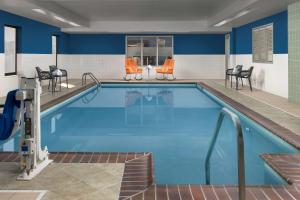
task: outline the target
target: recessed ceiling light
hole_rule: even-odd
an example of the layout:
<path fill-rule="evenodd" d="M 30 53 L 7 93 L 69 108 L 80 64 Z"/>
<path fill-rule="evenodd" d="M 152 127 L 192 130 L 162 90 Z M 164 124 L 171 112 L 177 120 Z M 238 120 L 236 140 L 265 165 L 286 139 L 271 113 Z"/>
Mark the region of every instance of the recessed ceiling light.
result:
<path fill-rule="evenodd" d="M 229 22 L 228 20 L 224 20 L 214 25 L 215 27 L 219 27 L 224 25 L 225 24 Z"/>
<path fill-rule="evenodd" d="M 77 27 L 81 26 L 78 24 L 73 22 L 69 22 L 69 24 L 73 26 Z"/>
<path fill-rule="evenodd" d="M 34 11 L 41 14 L 46 15 L 46 12 L 44 10 L 36 8 L 37 9 L 31 9 Z"/>
<path fill-rule="evenodd" d="M 54 18 L 55 19 L 62 22 L 66 22 L 67 21 L 63 18 L 56 15 L 53 16 Z"/>
<path fill-rule="evenodd" d="M 245 10 L 241 12 L 234 16 L 233 19 L 236 19 L 241 17 L 251 12 L 251 10 Z"/>
<path fill-rule="evenodd" d="M 227 25 L 227 23 L 239 18 L 251 12 L 251 10 L 246 10 L 242 11 L 234 16 L 235 17 L 229 18 L 218 23 L 213 26 L 218 27 L 225 25 L 226 23 Z"/>

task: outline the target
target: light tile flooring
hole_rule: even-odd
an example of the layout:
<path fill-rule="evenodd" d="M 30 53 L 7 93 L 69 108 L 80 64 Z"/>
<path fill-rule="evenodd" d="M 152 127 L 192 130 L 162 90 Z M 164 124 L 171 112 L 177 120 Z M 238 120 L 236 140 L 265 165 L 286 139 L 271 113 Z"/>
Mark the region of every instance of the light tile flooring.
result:
<path fill-rule="evenodd" d="M 78 88 L 82 87 L 82 84 L 81 79 L 70 79 L 69 82 L 69 88 L 66 87 L 66 83 L 64 82 L 62 82 L 62 84 L 61 91 L 57 91 L 53 93 L 52 92 L 48 90 L 48 85 L 43 85 L 47 83 L 46 81 L 43 83 L 41 99 L 41 105 L 53 100 L 54 99 L 78 89 Z M 6 97 L 0 97 L 0 104 L 4 104 L 5 102 Z M 91 82 L 90 80 L 87 80 L 87 84 Z M 56 90 L 59 90 L 59 85 L 58 85 Z"/>
<path fill-rule="evenodd" d="M 47 85 L 43 85 L 42 90 L 41 101 L 41 105 L 42 105 L 59 97 L 66 94 L 76 90 L 81 87 L 82 87 L 82 81 L 79 79 L 70 79 L 69 82 L 69 88 L 67 88 L 67 86 L 65 82 L 62 82 L 62 84 L 61 91 L 58 90 L 60 89 L 59 84 L 56 89 L 57 90 L 59 91 L 53 93 L 52 92 L 48 90 L 48 86 Z M 87 83 L 87 84 L 91 82 L 88 78 Z"/>
<path fill-rule="evenodd" d="M 4 191 L 0 191 L 0 199 L 3 200 L 37 200 L 41 200 L 47 191 L 43 191 L 29 190 L 2 190 Z"/>
<path fill-rule="evenodd" d="M 121 182 L 124 169 L 124 164 L 94 163 L 95 164 L 81 163 L 72 164 L 74 163 L 54 163 L 49 166 L 31 181 L 17 181 L 16 178 L 19 173 L 18 167 L 18 163 L 0 163 L 0 190 L 48 190 L 43 199 L 44 200 L 81 200 L 85 199 L 94 200 L 113 200 L 117 199 L 120 191 Z M 26 197 L 21 199 L 27 199 Z"/>
<path fill-rule="evenodd" d="M 224 81 L 216 80 L 204 80 L 203 82 L 216 89 L 220 92 L 258 113 L 280 125 L 294 132 L 295 133 L 300 135 L 300 105 L 291 103 L 287 99 L 259 90 L 254 90 L 252 93 L 249 88 L 246 86 L 237 91 L 234 89 L 228 87 L 230 86 L 224 87 Z"/>

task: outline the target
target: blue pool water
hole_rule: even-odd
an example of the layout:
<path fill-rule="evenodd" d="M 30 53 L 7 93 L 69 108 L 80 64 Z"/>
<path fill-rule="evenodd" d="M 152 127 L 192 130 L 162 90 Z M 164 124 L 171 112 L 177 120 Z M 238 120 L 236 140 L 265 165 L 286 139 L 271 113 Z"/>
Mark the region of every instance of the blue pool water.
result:
<path fill-rule="evenodd" d="M 184 184 L 188 183 L 201 184 L 205 183 L 204 159 L 214 130 L 219 112 L 224 104 L 204 90 L 192 85 L 105 85 L 98 90 L 92 89 L 62 105 L 43 113 L 42 122 L 42 143 L 48 147 L 49 151 L 116 152 L 152 152 L 154 156 L 156 182 L 160 184 Z M 267 167 L 258 155 L 265 153 L 295 153 L 297 150 L 268 132 L 242 115 L 238 113 L 241 117 L 245 144 L 246 176 L 246 184 L 285 184 L 269 167 Z M 211 161 L 211 179 L 213 184 L 237 184 L 236 147 L 236 134 L 232 123 L 229 119 L 225 118 Z M 18 136 L 0 146 L 3 151 L 18 150 Z"/>

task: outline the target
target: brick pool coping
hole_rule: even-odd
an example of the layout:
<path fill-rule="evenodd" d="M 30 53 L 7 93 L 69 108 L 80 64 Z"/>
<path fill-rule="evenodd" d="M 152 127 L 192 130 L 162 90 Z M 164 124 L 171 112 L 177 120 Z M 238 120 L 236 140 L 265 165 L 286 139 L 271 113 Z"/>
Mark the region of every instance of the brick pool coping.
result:
<path fill-rule="evenodd" d="M 300 186 L 300 154 L 264 154 L 260 157 L 275 171 L 289 184 L 296 184 Z"/>
<path fill-rule="evenodd" d="M 238 200 L 238 191 L 236 186 L 222 185 L 214 185 L 210 186 L 202 185 L 160 185 L 154 184 L 152 153 L 121 153 L 115 152 L 111 153 L 87 152 L 52 152 L 49 159 L 53 159 L 55 163 L 124 163 L 125 165 L 120 189 L 119 200 L 202 200 Z M 293 185 L 281 186 L 247 186 L 246 193 L 247 200 L 295 200 L 300 199 L 300 187 L 297 183 Z M 18 153 L 14 152 L 0 152 L 0 162 L 16 162 L 20 159 Z"/>
<path fill-rule="evenodd" d="M 51 152 L 48 157 L 56 163 L 125 163 L 124 171 L 122 177 L 119 199 L 126 199 L 149 188 L 154 182 L 153 178 L 152 155 L 151 153 L 138 153 L 108 152 Z M 19 154 L 15 152 L 0 152 L 0 162 L 17 162 L 19 159 Z"/>

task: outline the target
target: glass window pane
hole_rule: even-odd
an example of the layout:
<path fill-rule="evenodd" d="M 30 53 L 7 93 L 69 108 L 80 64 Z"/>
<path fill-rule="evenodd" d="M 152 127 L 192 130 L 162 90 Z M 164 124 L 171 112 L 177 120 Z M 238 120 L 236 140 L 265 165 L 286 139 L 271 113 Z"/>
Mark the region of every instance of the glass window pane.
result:
<path fill-rule="evenodd" d="M 5 47 L 4 51 L 5 55 L 5 75 L 9 75 L 16 74 L 16 28 L 12 27 L 5 26 L 4 29 L 4 33 Z"/>
<path fill-rule="evenodd" d="M 53 61 L 56 66 L 57 62 L 57 36 L 53 35 L 52 38 L 52 53 Z"/>
<path fill-rule="evenodd" d="M 158 40 L 158 65 L 163 65 L 164 62 L 167 57 L 172 57 L 173 51 L 172 37 L 159 37 Z"/>
<path fill-rule="evenodd" d="M 155 37 L 143 37 L 143 65 L 149 65 L 156 66 L 157 47 L 157 38 Z"/>
<path fill-rule="evenodd" d="M 133 57 L 139 66 L 141 66 L 141 37 L 127 37 L 127 57 Z"/>
<path fill-rule="evenodd" d="M 139 66 L 144 66 L 148 65 L 157 66 L 162 65 L 167 57 L 172 57 L 173 55 L 173 41 L 172 36 L 127 36 L 127 47 L 126 45 L 127 52 L 126 56 L 129 57 L 133 57 L 137 62 Z M 143 59 L 140 58 L 142 57 Z"/>
<path fill-rule="evenodd" d="M 253 37 L 252 38 L 253 57 L 253 61 L 256 62 L 268 63 L 273 62 L 273 26 L 272 24 L 270 25 L 266 25 L 259 27 L 253 29 L 252 32 Z"/>

